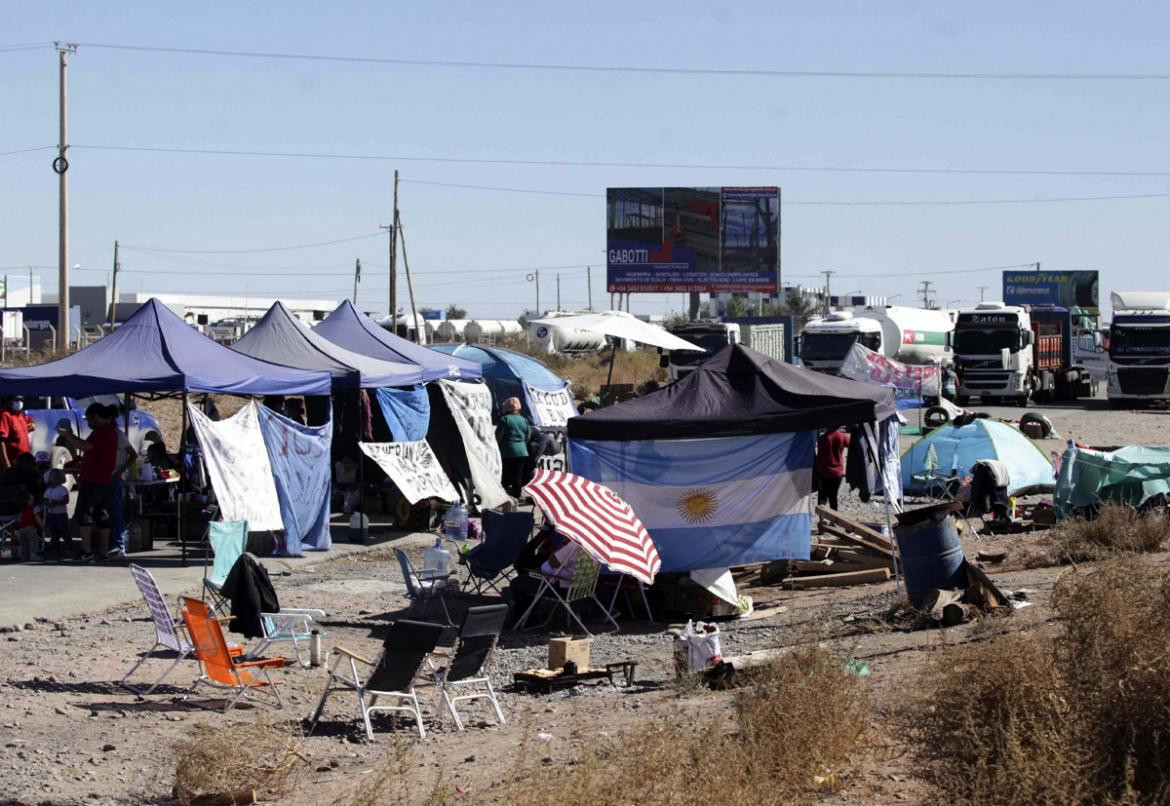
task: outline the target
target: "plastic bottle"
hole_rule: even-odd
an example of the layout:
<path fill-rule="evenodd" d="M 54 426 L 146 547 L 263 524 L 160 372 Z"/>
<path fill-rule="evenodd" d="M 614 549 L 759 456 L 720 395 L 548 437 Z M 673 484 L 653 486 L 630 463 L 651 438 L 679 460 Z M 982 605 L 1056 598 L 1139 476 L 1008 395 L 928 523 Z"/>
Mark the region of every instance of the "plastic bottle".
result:
<path fill-rule="evenodd" d="M 442 537 L 436 537 L 435 544 L 424 551 L 424 570 L 433 571 L 440 573 L 447 573 L 450 567 L 451 552 L 442 546 Z"/>
<path fill-rule="evenodd" d="M 443 531 L 448 539 L 462 541 L 467 539 L 468 521 L 468 512 L 461 504 L 457 503 L 447 509 L 443 521 Z"/>

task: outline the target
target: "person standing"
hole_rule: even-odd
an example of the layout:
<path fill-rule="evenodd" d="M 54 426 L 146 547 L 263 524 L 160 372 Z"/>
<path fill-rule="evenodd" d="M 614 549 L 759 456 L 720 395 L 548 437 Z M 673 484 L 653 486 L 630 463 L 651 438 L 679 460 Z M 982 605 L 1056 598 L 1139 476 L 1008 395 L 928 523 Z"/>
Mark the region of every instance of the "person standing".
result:
<path fill-rule="evenodd" d="M 125 431 L 117 426 L 117 420 L 120 413 L 118 406 L 111 405 L 106 408 L 106 416 L 116 433 L 118 442 L 114 472 L 112 476 L 108 506 L 110 525 L 110 549 L 107 556 L 111 558 L 124 556 L 126 548 L 126 526 L 124 513 L 125 493 L 125 473 L 136 460 L 137 456 Z"/>
<path fill-rule="evenodd" d="M 497 427 L 497 440 L 499 444 L 502 463 L 502 477 L 501 482 L 508 494 L 515 498 L 519 498 L 524 481 L 524 473 L 529 454 L 528 443 L 532 430 L 527 420 L 520 414 L 521 404 L 518 398 L 513 396 L 506 399 L 503 406 L 505 413 Z"/>
<path fill-rule="evenodd" d="M 89 436 L 83 439 L 72 433 L 67 420 L 58 426 L 60 438 L 72 450 L 82 452 L 78 481 L 78 490 L 75 512 L 82 544 L 81 552 L 76 559 L 82 562 L 104 561 L 107 557 L 109 538 L 109 526 L 108 507 L 113 477 L 118 457 L 118 433 L 109 419 L 106 407 L 99 403 L 93 403 L 86 409 L 85 418 L 91 430 Z M 97 526 L 97 547 L 92 542 L 94 526 Z"/>
<path fill-rule="evenodd" d="M 21 455 L 30 451 L 30 433 L 35 430 L 35 425 L 24 411 L 24 398 L 18 395 L 0 399 L 3 410 L 0 414 L 0 468 L 7 468 L 13 466 Z"/>
<path fill-rule="evenodd" d="M 838 494 L 842 479 L 845 474 L 845 450 L 850 446 L 851 437 L 841 429 L 833 429 L 822 433 L 818 439 L 814 468 L 817 484 L 817 506 L 828 504 L 835 512 L 838 508 Z"/>

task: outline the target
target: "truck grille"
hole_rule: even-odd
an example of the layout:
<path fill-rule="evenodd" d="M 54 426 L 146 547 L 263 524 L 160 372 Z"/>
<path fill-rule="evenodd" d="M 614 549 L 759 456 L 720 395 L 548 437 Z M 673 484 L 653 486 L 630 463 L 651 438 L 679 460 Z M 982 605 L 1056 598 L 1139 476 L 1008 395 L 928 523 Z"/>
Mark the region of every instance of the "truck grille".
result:
<path fill-rule="evenodd" d="M 1144 395 L 1163 395 L 1166 390 L 1168 372 L 1165 367 L 1154 367 L 1150 368 L 1118 368 L 1118 383 L 1123 394 Z"/>
<path fill-rule="evenodd" d="M 1002 391 L 1006 389 L 1010 372 L 993 373 L 965 374 L 962 378 L 962 386 L 973 391 L 984 390 Z"/>

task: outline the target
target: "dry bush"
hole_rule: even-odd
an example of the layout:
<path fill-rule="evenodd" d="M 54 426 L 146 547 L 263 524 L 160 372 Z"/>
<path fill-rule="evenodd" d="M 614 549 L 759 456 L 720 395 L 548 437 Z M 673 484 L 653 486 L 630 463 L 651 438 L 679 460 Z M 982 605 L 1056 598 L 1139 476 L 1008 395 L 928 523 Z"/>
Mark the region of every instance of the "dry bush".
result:
<path fill-rule="evenodd" d="M 1048 532 L 1047 540 L 1057 558 L 1065 564 L 1098 560 L 1117 552 L 1141 553 L 1159 551 L 1170 536 L 1170 522 L 1157 513 L 1140 513 L 1131 507 L 1106 503 L 1092 519 L 1072 518 Z"/>
<path fill-rule="evenodd" d="M 754 675 L 752 684 L 737 691 L 730 718 L 707 716 L 700 725 L 690 724 L 681 716 L 645 725 L 567 767 L 535 770 L 530 766 L 518 766 L 513 783 L 507 788 L 505 800 L 525 804 L 653 804 L 711 802 L 773 803 L 805 800 L 836 786 L 837 778 L 850 768 L 860 741 L 870 727 L 868 690 L 863 680 L 845 668 L 846 658 L 811 645 L 788 654 Z"/>
<path fill-rule="evenodd" d="M 936 660 L 923 695 L 906 727 L 913 738 L 927 774 L 944 799 L 957 804 L 1082 803 L 1146 803 L 1170 801 L 1170 669 L 1165 658 L 1170 642 L 1170 584 L 1165 575 L 1128 558 L 1116 560 L 1090 574 L 1074 573 L 1058 584 L 1052 599 L 1064 625 L 1053 633 L 1003 636 L 984 643 L 951 648 Z"/>
<path fill-rule="evenodd" d="M 179 804 L 187 804 L 199 796 L 253 790 L 262 798 L 280 797 L 292 788 L 299 773 L 304 771 L 306 764 L 299 750 L 299 742 L 277 728 L 258 724 L 229 728 L 194 725 L 189 736 L 174 743 L 170 750 L 175 763 L 173 793 Z"/>
<path fill-rule="evenodd" d="M 508 348 L 530 355 L 544 363 L 556 374 L 570 381 L 577 399 L 586 399 L 599 393 L 601 386 L 606 384 L 609 370 L 610 355 L 608 350 L 598 353 L 569 356 L 544 354 L 524 344 L 515 344 Z M 661 384 L 665 383 L 666 371 L 659 366 L 659 356 L 656 351 L 642 348 L 628 353 L 619 351 L 615 358 L 612 382 L 616 384 L 630 383 L 645 390 L 647 381 L 653 380 Z"/>
<path fill-rule="evenodd" d="M 398 806 L 436 806 L 449 802 L 451 794 L 441 767 L 430 789 L 421 791 L 410 775 L 416 764 L 417 745 L 395 734 L 383 764 L 367 774 L 360 776 L 358 785 L 334 800 L 334 806 L 385 806 L 391 804 Z"/>

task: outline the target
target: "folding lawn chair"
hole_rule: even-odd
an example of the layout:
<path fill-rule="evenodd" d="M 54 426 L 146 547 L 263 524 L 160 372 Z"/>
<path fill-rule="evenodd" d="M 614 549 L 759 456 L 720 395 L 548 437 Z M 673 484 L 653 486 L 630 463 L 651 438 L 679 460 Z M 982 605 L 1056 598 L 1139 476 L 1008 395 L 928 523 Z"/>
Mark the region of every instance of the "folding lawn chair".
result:
<path fill-rule="evenodd" d="M 416 606 L 422 602 L 423 608 L 422 616 L 425 616 L 427 604 L 434 599 L 438 599 L 446 617 L 446 626 L 454 626 L 445 601 L 445 594 L 449 587 L 448 583 L 451 573 L 425 570 L 416 573 L 402 549 L 394 548 L 393 552 L 398 560 L 407 590 L 407 596 L 412 601 L 407 614 L 412 614 Z"/>
<path fill-rule="evenodd" d="M 457 646 L 447 666 L 438 668 L 430 661 L 432 678 L 439 689 L 458 729 L 462 731 L 464 726 L 454 704 L 462 700 L 489 699 L 501 725 L 506 721 L 488 677 L 482 670 L 494 648 L 508 616 L 509 608 L 507 603 L 472 607 L 467 610 L 460 632 Z M 455 696 L 451 695 L 457 686 L 482 686 L 487 690 Z M 448 653 L 436 650 L 433 655 L 443 657 Z"/>
<path fill-rule="evenodd" d="M 489 589 L 501 594 L 499 585 L 511 578 L 510 568 L 521 554 L 530 538 L 534 525 L 534 517 L 532 512 L 519 512 L 505 513 L 494 510 L 483 510 L 482 517 L 484 539 L 480 544 L 470 550 L 465 557 L 469 572 L 469 593 L 481 594 Z"/>
<path fill-rule="evenodd" d="M 368 660 L 357 654 L 339 646 L 333 648 L 336 659 L 328 672 L 329 678 L 310 722 L 310 731 L 314 729 L 322 714 L 329 695 L 335 690 L 349 689 L 356 693 L 359 711 L 369 740 L 374 738 L 370 714 L 376 711 L 406 712 L 414 717 L 420 738 L 426 737 L 414 681 L 427 655 L 433 651 L 444 629 L 444 625 L 401 619 L 392 625 L 383 645 L 381 654 L 377 661 Z M 373 669 L 363 682 L 356 666 L 359 662 Z M 343 660 L 348 660 L 351 677 L 339 672 L 338 668 Z M 392 698 L 395 705 L 376 705 L 379 697 Z"/>
<path fill-rule="evenodd" d="M 222 594 L 221 589 L 235 563 L 244 552 L 247 535 L 247 521 L 211 521 L 208 525 L 207 537 L 214 559 L 209 574 L 206 566 L 203 584 L 205 592 L 211 598 L 213 608 L 220 612 L 226 612 L 229 604 Z"/>
<path fill-rule="evenodd" d="M 181 661 L 193 655 L 195 650 L 194 646 L 179 634 L 178 627 L 183 621 L 175 618 L 166 603 L 153 577 L 148 570 L 138 564 L 130 564 L 129 568 L 144 599 L 156 632 L 155 644 L 142 655 L 121 681 L 121 685 L 139 696 L 151 693 L 175 668 Z M 127 682 L 130 678 L 153 654 L 160 647 L 175 653 L 176 658 L 145 692 Z"/>
<path fill-rule="evenodd" d="M 243 698 L 255 692 L 270 692 L 277 708 L 283 705 L 279 692 L 269 673 L 271 669 L 283 668 L 286 662 L 284 658 L 241 660 L 232 653 L 225 639 L 220 622 L 231 618 L 216 618 L 205 601 L 183 596 L 183 618 L 194 648 L 195 655 L 201 666 L 202 672 L 195 684 L 203 683 L 215 689 L 225 689 L 229 692 L 224 709 L 229 710 Z"/>
<path fill-rule="evenodd" d="M 626 605 L 626 610 L 632 618 L 636 609 L 629 595 L 636 590 L 640 596 L 642 604 L 645 610 L 647 622 L 654 622 L 653 615 L 646 592 L 646 586 L 642 581 L 622 573 L 609 573 L 605 575 L 606 584 L 613 584 L 613 593 L 607 609 L 612 614 L 615 610 L 619 594 L 623 594 Z"/>
<path fill-rule="evenodd" d="M 583 550 L 578 550 L 573 574 L 566 592 L 562 595 L 560 585 L 564 580 L 558 578 L 541 575 L 541 584 L 531 604 L 514 626 L 516 630 L 521 630 L 534 610 L 545 594 L 551 594 L 566 613 L 566 625 L 570 616 L 586 634 L 592 637 L 591 633 L 572 607 L 574 603 L 590 599 L 601 611 L 614 629 L 607 632 L 616 632 L 621 629 L 610 612 L 596 596 L 596 588 L 601 566 Z M 547 619 L 540 626 L 547 626 L 556 612 L 555 605 Z"/>

